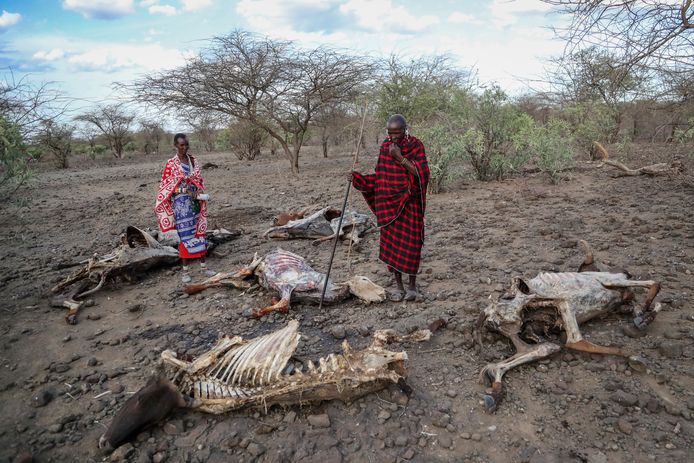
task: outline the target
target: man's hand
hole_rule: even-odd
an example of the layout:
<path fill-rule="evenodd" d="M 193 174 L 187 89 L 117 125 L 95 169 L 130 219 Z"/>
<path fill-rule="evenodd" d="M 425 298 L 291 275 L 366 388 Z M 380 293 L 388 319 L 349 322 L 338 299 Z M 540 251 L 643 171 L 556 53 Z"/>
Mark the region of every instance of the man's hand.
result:
<path fill-rule="evenodd" d="M 197 190 L 190 193 L 188 194 L 190 195 L 192 199 L 196 200 L 197 199 L 199 194 L 203 194 L 205 192 L 201 190 Z"/>
<path fill-rule="evenodd" d="M 389 154 L 393 160 L 397 162 L 401 162 L 403 158 L 400 147 L 393 143 L 389 145 Z"/>
<path fill-rule="evenodd" d="M 353 171 L 351 171 L 347 173 L 346 177 L 348 182 L 352 183 L 353 177 Z"/>

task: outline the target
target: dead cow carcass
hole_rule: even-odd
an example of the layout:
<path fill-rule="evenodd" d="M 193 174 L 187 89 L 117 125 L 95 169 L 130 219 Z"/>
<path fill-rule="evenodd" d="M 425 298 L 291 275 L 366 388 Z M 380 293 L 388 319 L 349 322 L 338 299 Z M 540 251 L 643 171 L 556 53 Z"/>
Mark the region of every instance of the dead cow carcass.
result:
<path fill-rule="evenodd" d="M 279 300 L 266 307 L 252 311 L 251 316 L 259 317 L 274 311 L 288 312 L 291 299 L 317 303 L 320 299 L 325 280 L 325 274 L 316 271 L 310 267 L 302 257 L 290 252 L 278 248 L 262 257 L 255 256 L 250 265 L 233 274 L 227 273 L 220 273 L 198 284 L 191 284 L 184 287 L 187 294 L 195 294 L 209 287 L 222 286 L 231 286 L 241 289 L 250 288 L 252 279 L 257 278 L 263 287 L 279 292 L 280 296 Z M 350 293 L 367 302 L 381 302 L 385 300 L 385 290 L 372 282 L 367 278 L 362 276 L 356 276 L 343 284 L 335 284 L 329 280 L 326 290 L 324 302 L 329 304 L 338 302 L 347 298 Z"/>
<path fill-rule="evenodd" d="M 326 207 L 308 216 L 293 220 L 289 220 L 286 224 L 273 227 L 264 232 L 263 236 L 275 239 L 288 239 L 299 238 L 314 239 L 316 244 L 334 237 L 340 227 L 339 236 L 345 238 L 349 238 L 356 246 L 367 231 L 374 227 L 368 215 L 359 213 L 355 211 L 346 210 L 341 226 L 338 222 L 342 212 L 338 209 Z"/>
<path fill-rule="evenodd" d="M 297 321 L 290 321 L 286 327 L 273 333 L 246 342 L 240 336 L 220 338 L 212 349 L 191 362 L 183 360 L 173 351 L 167 350 L 161 353 L 162 378 L 152 380 L 141 390 L 131 397 L 116 415 L 107 431 L 100 439 L 100 447 L 117 447 L 155 421 L 161 419 L 173 408 L 182 407 L 218 414 L 248 406 L 262 406 L 265 410 L 274 404 L 289 405 L 336 399 L 348 402 L 395 383 L 406 389 L 404 363 L 407 359 L 406 352 L 392 352 L 383 348 L 386 343 L 394 341 L 424 341 L 430 339 L 430 330 L 420 330 L 406 336 L 400 336 L 392 330 L 375 331 L 371 345 L 361 351 L 353 351 L 345 340 L 342 345 L 342 353 L 329 355 L 314 362 L 303 363 L 291 362 L 300 338 Z"/>
<path fill-rule="evenodd" d="M 627 272 L 612 273 L 604 270 L 600 264 L 594 261 L 592 252 L 585 241 L 581 241 L 587 256 L 577 272 L 551 273 L 541 273 L 527 282 L 518 277 L 513 278 L 509 293 L 494 301 L 481 313 L 477 328 L 484 326 L 509 338 L 516 349 L 516 354 L 504 361 L 487 365 L 480 373 L 480 380 L 492 385 L 484 399 L 486 409 L 491 412 L 496 409 L 503 396 L 502 378 L 506 372 L 517 366 L 547 357 L 561 349 L 560 345 L 547 341 L 545 337 L 552 332 L 565 331 L 566 341 L 563 347 L 583 352 L 618 355 L 628 358 L 631 367 L 643 367 L 639 358 L 618 347 L 607 347 L 594 344 L 584 339 L 579 329 L 580 324 L 632 303 L 634 298 L 633 288 L 648 288 L 648 293 L 642 307 L 632 307 L 634 330 L 643 330 L 652 322 L 660 308 L 659 302 L 652 306 L 653 301 L 660 289 L 660 283 L 650 280 L 642 281 L 632 280 Z M 481 335 L 477 331 L 478 341 L 481 346 Z"/>
<path fill-rule="evenodd" d="M 55 297 L 51 303 L 55 306 L 69 308 L 66 318 L 67 323 L 73 324 L 77 323 L 77 313 L 83 303 L 76 300 L 98 291 L 108 280 L 121 279 L 130 280 L 154 268 L 174 265 L 179 262 L 177 234 L 175 239 L 169 234 L 154 235 L 159 237 L 161 242 L 149 233 L 133 226 L 128 226 L 121 238 L 121 244 L 108 254 L 100 256 L 96 255 L 85 262 L 83 267 L 52 288 L 52 292 L 57 293 L 64 291 L 72 287 L 66 295 Z M 239 235 L 239 232 L 230 232 L 223 229 L 208 231 L 207 235 L 210 249 L 217 244 Z"/>

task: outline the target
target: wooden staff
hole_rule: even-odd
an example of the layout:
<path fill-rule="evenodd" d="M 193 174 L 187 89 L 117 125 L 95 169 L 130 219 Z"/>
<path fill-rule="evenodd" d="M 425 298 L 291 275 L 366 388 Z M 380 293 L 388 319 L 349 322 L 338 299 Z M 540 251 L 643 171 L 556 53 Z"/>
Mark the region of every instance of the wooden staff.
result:
<path fill-rule="evenodd" d="M 322 308 L 322 305 L 324 300 L 330 274 L 335 253 L 340 234 L 342 224 L 352 184 L 352 179 L 349 179 L 342 207 L 342 211 L 338 223 L 337 230 L 335 233 L 335 237 L 328 268 L 319 304 L 319 312 Z M 353 172 L 357 164 L 361 143 L 367 110 L 367 103 L 365 103 L 364 108 L 357 144 L 356 150 L 351 170 Z"/>

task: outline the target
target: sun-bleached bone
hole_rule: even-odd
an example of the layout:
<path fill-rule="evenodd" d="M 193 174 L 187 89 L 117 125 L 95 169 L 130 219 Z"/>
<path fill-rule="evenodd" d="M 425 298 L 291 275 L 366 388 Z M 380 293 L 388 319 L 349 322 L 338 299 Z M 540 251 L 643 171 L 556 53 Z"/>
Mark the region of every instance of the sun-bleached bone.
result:
<path fill-rule="evenodd" d="M 650 280 L 632 280 L 627 272 L 611 272 L 594 260 L 593 252 L 585 241 L 581 240 L 580 244 L 586 255 L 577 272 L 541 273 L 527 282 L 518 276 L 512 279 L 511 287 L 507 294 L 493 299 L 480 315 L 477 326 L 476 337 L 481 348 L 481 336 L 479 330 L 484 326 L 509 338 L 517 352 L 505 361 L 489 364 L 480 371 L 480 380 L 491 384 L 491 389 L 484 398 L 487 410 L 494 412 L 503 396 L 502 378 L 510 369 L 548 356 L 560 350 L 562 346 L 549 342 L 544 339 L 550 332 L 565 331 L 566 341 L 563 347 L 579 351 L 623 356 L 629 359 L 630 366 L 643 367 L 642 359 L 621 348 L 596 345 L 584 339 L 579 328 L 580 324 L 632 303 L 634 298 L 633 288 L 643 288 L 648 290 L 645 300 L 641 306 L 632 306 L 633 326 L 624 328 L 628 330 L 642 331 L 654 320 L 661 307 L 660 303 L 652 304 L 660 289 L 660 283 Z"/>
<path fill-rule="evenodd" d="M 184 407 L 217 414 L 248 406 L 260 406 L 266 410 L 274 404 L 289 405 L 336 399 L 348 402 L 396 383 L 404 390 L 408 389 L 404 364 L 408 357 L 406 352 L 393 352 L 383 348 L 387 342 L 428 340 L 431 335 L 430 330 L 421 330 L 403 337 L 392 330 L 377 330 L 369 347 L 354 351 L 345 340 L 342 344 L 342 352 L 329 354 L 315 362 L 307 361 L 303 367 L 287 368 L 300 340 L 297 321 L 290 321 L 285 328 L 251 340 L 244 340 L 240 337 L 222 337 L 210 350 L 191 361 L 184 360 L 170 349 L 161 353 L 160 375 L 150 380 L 146 386 L 130 398 L 116 415 L 104 436 L 100 440 L 100 446 L 117 447 L 138 432 L 145 426 L 162 419 L 174 408 Z"/>

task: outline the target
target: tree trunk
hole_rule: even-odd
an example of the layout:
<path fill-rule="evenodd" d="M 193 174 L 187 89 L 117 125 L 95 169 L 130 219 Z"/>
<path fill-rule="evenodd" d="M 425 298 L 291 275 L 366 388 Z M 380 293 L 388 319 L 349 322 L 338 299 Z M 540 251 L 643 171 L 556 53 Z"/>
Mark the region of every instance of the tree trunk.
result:
<path fill-rule="evenodd" d="M 324 158 L 327 158 L 328 156 L 328 141 L 325 137 L 322 142 L 323 154 Z"/>

